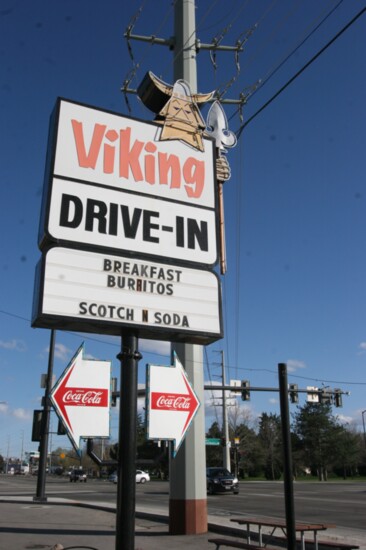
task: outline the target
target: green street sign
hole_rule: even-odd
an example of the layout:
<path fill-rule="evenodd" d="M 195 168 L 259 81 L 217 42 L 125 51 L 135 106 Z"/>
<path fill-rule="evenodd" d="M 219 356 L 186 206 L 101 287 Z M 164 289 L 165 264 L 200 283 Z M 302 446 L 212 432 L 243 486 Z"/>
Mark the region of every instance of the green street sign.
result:
<path fill-rule="evenodd" d="M 206 445 L 208 445 L 219 446 L 221 442 L 220 438 L 206 438 Z"/>

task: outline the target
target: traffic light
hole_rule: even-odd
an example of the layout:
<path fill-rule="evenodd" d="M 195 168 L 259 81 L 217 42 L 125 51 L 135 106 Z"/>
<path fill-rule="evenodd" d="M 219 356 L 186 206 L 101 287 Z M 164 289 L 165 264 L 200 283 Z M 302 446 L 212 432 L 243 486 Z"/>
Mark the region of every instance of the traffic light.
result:
<path fill-rule="evenodd" d="M 241 382 L 241 386 L 242 390 L 241 393 L 242 401 L 249 401 L 250 399 L 250 383 L 248 380 L 244 380 Z"/>
<path fill-rule="evenodd" d="M 291 403 L 298 403 L 299 399 L 298 394 L 298 385 L 296 384 L 289 384 L 289 395 Z"/>
<path fill-rule="evenodd" d="M 329 404 L 331 404 L 332 400 L 332 394 L 329 388 L 323 388 L 321 391 L 320 395 L 319 393 L 319 399 L 320 403 Z"/>
<path fill-rule="evenodd" d="M 33 413 L 32 437 L 32 442 L 40 442 L 41 440 L 41 428 L 43 411 L 41 410 L 34 410 Z"/>
<path fill-rule="evenodd" d="M 226 439 L 227 438 L 223 437 L 221 439 L 221 445 L 222 447 L 226 447 Z"/>
<path fill-rule="evenodd" d="M 334 392 L 334 403 L 336 407 L 342 407 L 342 393 L 341 389 L 335 389 Z"/>
<path fill-rule="evenodd" d="M 67 431 L 62 421 L 59 418 L 58 422 L 57 435 L 66 435 L 67 433 Z"/>
<path fill-rule="evenodd" d="M 117 378 L 112 377 L 111 380 L 111 407 L 116 407 L 117 403 L 117 396 L 119 396 L 117 390 Z"/>

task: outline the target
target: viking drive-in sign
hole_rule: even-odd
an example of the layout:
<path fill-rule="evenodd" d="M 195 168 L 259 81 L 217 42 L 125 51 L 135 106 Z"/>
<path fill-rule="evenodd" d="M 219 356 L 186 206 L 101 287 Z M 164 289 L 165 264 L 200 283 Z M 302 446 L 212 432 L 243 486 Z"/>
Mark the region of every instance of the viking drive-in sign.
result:
<path fill-rule="evenodd" d="M 220 286 L 218 277 L 212 270 L 218 259 L 217 195 L 215 182 L 214 141 L 204 137 L 204 151 L 198 150 L 178 140 L 160 141 L 161 125 L 138 120 L 60 99 L 52 115 L 39 236 L 39 244 L 42 254 L 36 273 L 32 326 L 121 335 L 121 328 L 133 328 L 141 337 L 201 343 L 209 343 L 222 337 Z"/>

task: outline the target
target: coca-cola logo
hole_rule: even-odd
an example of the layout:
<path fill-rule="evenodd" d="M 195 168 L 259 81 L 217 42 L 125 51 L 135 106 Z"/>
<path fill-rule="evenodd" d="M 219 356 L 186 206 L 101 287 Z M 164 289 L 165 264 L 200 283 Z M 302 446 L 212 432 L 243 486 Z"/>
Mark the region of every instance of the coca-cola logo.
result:
<path fill-rule="evenodd" d="M 62 401 L 65 405 L 96 406 L 107 406 L 107 390 L 83 389 L 68 388 L 65 392 L 62 397 Z"/>
<path fill-rule="evenodd" d="M 153 408 L 157 409 L 168 410 L 178 410 L 189 411 L 191 407 L 192 401 L 191 397 L 186 395 L 170 394 L 162 394 L 152 392 L 152 404 Z"/>

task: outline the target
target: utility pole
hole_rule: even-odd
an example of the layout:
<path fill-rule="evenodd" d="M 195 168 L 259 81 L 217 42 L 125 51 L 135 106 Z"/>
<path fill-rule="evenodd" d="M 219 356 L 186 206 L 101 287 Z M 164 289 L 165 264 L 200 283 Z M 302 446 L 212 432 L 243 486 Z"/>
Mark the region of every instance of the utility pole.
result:
<path fill-rule="evenodd" d="M 171 534 L 199 534 L 207 532 L 207 500 L 204 401 L 203 346 L 172 343 L 172 348 L 177 354 L 185 368 L 189 379 L 200 402 L 201 406 L 187 435 L 174 460 L 171 460 L 169 513 Z M 183 79 L 189 83 L 192 93 L 196 93 L 197 89 L 195 14 L 195 0 L 176 0 L 174 11 L 174 31 L 175 35 L 174 52 L 174 80 Z"/>
<path fill-rule="evenodd" d="M 221 354 L 221 367 L 222 389 L 222 406 L 223 410 L 222 419 L 222 432 L 224 441 L 223 450 L 223 467 L 231 471 L 230 449 L 229 432 L 228 418 L 227 414 L 226 389 L 224 389 L 226 386 L 226 377 L 224 355 L 224 350 L 216 352 Z"/>
<path fill-rule="evenodd" d="M 226 395 L 226 391 L 224 390 L 222 391 L 223 413 L 223 432 L 225 443 L 223 449 L 223 467 L 231 471 L 230 450 L 229 429 L 227 411 Z M 221 357 L 222 357 L 221 361 L 222 367 L 222 380 L 223 386 L 226 386 L 226 378 L 224 358 L 224 352 L 225 351 L 221 350 Z"/>

